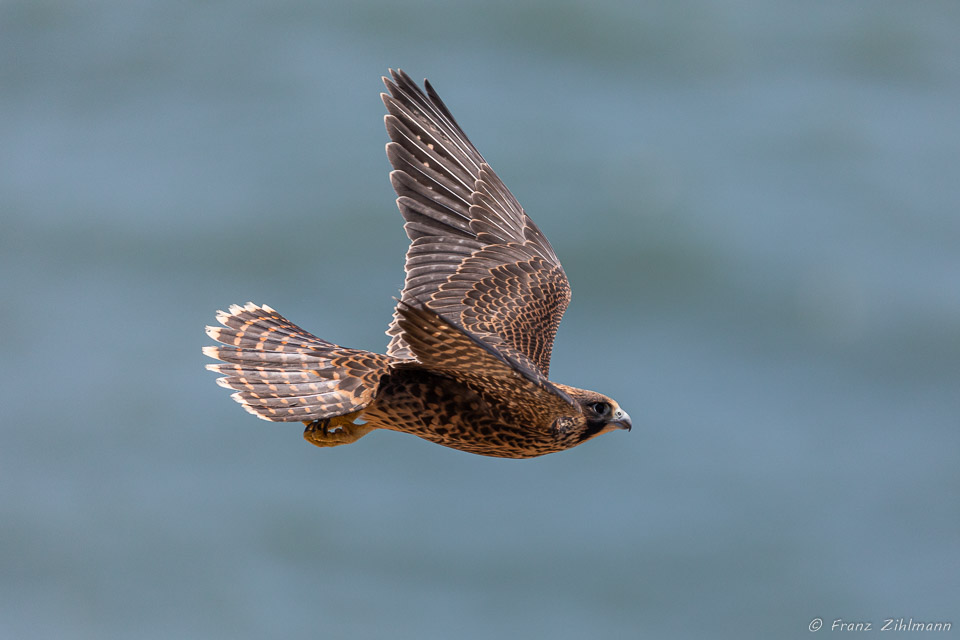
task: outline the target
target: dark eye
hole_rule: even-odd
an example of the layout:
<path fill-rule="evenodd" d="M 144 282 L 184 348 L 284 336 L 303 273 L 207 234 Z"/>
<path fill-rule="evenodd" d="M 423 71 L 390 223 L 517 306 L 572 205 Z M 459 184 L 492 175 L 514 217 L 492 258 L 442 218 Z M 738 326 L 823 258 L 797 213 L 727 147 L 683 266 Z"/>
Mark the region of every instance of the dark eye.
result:
<path fill-rule="evenodd" d="M 604 415 L 609 412 L 610 408 L 610 404 L 603 402 L 592 403 L 591 408 L 599 415 Z"/>

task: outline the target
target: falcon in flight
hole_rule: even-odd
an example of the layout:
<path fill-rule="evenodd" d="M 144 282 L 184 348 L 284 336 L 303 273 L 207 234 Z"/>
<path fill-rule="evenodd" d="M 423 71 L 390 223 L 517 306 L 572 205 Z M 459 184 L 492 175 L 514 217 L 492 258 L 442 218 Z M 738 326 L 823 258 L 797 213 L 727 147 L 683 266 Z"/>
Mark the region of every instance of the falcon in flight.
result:
<path fill-rule="evenodd" d="M 207 334 L 222 345 L 204 347 L 203 353 L 222 362 L 206 367 L 222 375 L 217 384 L 235 391 L 232 397 L 247 411 L 267 421 L 306 423 L 304 438 L 322 448 L 351 443 L 378 428 L 409 433 L 438 444 L 476 454 L 509 458 L 527 458 L 565 450 L 609 431 L 632 428 L 630 418 L 613 399 L 599 393 L 551 382 L 548 377 L 553 340 L 571 295 L 568 281 L 552 246 L 466 136 L 428 81 L 420 88 L 405 72 L 391 70 L 382 99 L 388 112 L 384 119 L 390 139 L 385 151 L 394 169 L 390 175 L 410 243 L 406 256 L 404 286 L 387 333 L 391 337 L 386 355 L 339 346 L 306 332 L 266 305 L 247 304 L 216 313 L 221 327 L 206 327 Z"/>

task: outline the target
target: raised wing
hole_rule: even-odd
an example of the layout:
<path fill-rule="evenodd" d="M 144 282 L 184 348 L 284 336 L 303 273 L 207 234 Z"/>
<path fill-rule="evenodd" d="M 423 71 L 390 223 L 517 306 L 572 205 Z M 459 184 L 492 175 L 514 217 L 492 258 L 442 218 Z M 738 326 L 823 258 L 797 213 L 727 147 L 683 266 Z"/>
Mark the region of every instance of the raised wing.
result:
<path fill-rule="evenodd" d="M 523 354 L 525 363 L 547 377 L 554 337 L 570 298 L 569 282 L 551 245 L 465 135 L 431 85 L 425 80 L 426 94 L 404 72 L 391 70 L 392 79 L 383 78 L 389 94 L 381 94 L 388 111 L 385 122 L 391 142 L 387 144 L 387 155 L 394 169 L 390 177 L 411 243 L 406 256 L 406 276 L 401 302 L 425 305 L 497 351 Z M 416 357 L 400 323 L 401 311 L 399 304 L 387 333 L 392 337 L 387 354 L 402 358 Z"/>

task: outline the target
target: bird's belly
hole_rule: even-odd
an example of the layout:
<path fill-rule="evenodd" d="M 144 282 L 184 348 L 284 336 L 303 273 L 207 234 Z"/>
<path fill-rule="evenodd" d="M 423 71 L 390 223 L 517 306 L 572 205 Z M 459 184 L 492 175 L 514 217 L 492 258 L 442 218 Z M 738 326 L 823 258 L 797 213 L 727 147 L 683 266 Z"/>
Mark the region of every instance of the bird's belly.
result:
<path fill-rule="evenodd" d="M 363 411 L 362 418 L 373 426 L 412 434 L 437 444 L 480 455 L 511 458 L 529 458 L 568 449 L 559 442 L 550 426 L 531 424 L 475 390 L 455 381 L 437 376 L 406 376 L 401 379 L 385 380 L 378 392 L 375 401 Z"/>

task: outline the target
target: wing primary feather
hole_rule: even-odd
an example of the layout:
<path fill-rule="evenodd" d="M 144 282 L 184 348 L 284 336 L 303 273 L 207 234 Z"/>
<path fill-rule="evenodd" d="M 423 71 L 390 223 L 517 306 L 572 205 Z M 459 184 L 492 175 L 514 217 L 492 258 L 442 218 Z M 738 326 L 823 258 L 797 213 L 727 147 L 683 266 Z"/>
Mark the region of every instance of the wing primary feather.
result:
<path fill-rule="evenodd" d="M 464 185 L 463 179 L 452 175 L 445 166 L 433 167 L 425 166 L 424 162 L 398 142 L 391 140 L 386 147 L 388 159 L 394 168 L 407 174 L 416 181 L 462 204 L 462 215 L 466 216 L 466 212 L 473 189 Z"/>
<path fill-rule="evenodd" d="M 483 162 L 482 157 L 468 138 L 445 105 L 430 87 L 431 96 L 426 95 L 406 73 L 399 69 L 391 72 L 396 88 L 411 102 L 420 108 L 422 114 L 441 130 L 445 130 L 449 137 L 464 153 L 466 157 L 470 159 L 475 168 L 479 168 L 479 163 Z"/>
<path fill-rule="evenodd" d="M 407 147 L 415 148 L 438 164 L 443 164 L 445 160 L 455 165 L 466 175 L 474 175 L 477 167 L 477 162 L 469 158 L 464 149 L 455 143 L 451 145 L 430 132 L 428 127 L 432 126 L 438 131 L 442 131 L 441 126 L 435 123 L 421 122 L 407 105 L 402 104 L 395 98 L 386 94 L 382 94 L 384 103 L 393 118 L 387 117 L 387 126 L 392 138 L 396 141 L 399 136 L 407 141 Z M 440 156 L 438 149 L 443 150 L 446 157 Z M 422 139 L 428 137 L 431 142 Z M 421 132 L 416 134 L 415 129 Z"/>
<path fill-rule="evenodd" d="M 462 218 L 449 215 L 421 197 L 416 198 L 405 194 L 398 197 L 397 203 L 407 223 L 419 223 L 428 227 L 436 227 L 436 232 L 428 235 L 461 235 L 465 237 L 472 237 L 468 224 L 463 224 Z"/>
<path fill-rule="evenodd" d="M 446 176 L 448 182 L 464 192 L 471 193 L 473 189 L 472 181 L 468 180 L 470 174 L 438 153 L 435 149 L 428 149 L 418 138 L 417 134 L 411 132 L 405 123 L 392 115 L 388 115 L 385 119 L 386 127 L 392 141 L 406 151 L 408 155 L 402 159 L 407 163 L 427 169 L 434 169 L 442 176 Z M 393 165 L 399 169 L 404 169 L 404 165 Z"/>

